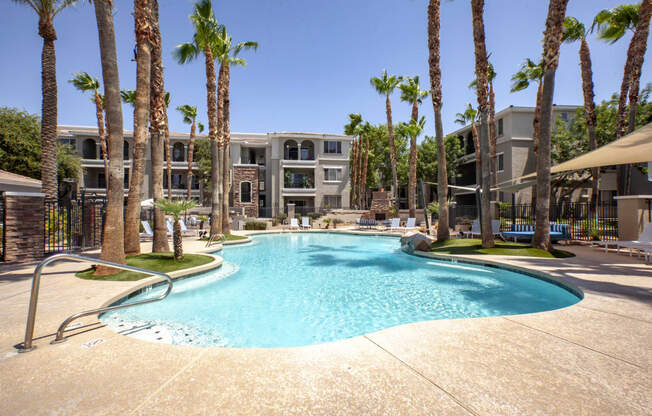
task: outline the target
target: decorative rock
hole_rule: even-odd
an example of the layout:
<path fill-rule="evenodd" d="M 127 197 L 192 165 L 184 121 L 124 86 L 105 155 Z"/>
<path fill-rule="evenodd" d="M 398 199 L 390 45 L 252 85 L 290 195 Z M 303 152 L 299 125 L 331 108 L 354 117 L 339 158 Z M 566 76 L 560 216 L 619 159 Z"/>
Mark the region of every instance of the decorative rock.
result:
<path fill-rule="evenodd" d="M 407 252 L 412 253 L 416 250 L 421 251 L 429 251 L 433 242 L 436 240 L 429 236 L 416 232 L 401 237 L 401 246 L 403 250 Z"/>

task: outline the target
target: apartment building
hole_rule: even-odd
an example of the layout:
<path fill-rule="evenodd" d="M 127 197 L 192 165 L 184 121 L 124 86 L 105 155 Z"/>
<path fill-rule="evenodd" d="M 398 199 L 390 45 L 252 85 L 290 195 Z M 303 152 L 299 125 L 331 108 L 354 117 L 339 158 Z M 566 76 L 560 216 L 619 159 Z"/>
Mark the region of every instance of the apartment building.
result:
<path fill-rule="evenodd" d="M 349 156 L 353 138 L 349 136 L 332 134 L 288 132 L 268 133 L 232 133 L 230 155 L 232 163 L 232 179 L 231 206 L 251 217 L 272 217 L 283 211 L 288 203 L 294 203 L 299 212 L 309 212 L 318 208 L 348 208 L 350 189 Z M 82 157 L 83 173 L 78 185 L 87 193 L 105 194 L 106 181 L 97 128 L 91 127 L 61 125 L 58 129 L 58 140 L 73 147 Z M 188 185 L 188 151 L 189 135 L 185 133 L 170 132 L 172 167 L 172 197 L 185 197 L 190 185 L 192 198 L 204 200 L 196 175 L 192 175 L 192 182 Z M 127 193 L 132 166 L 133 142 L 133 131 L 124 131 L 123 155 L 125 172 L 124 188 Z M 147 200 L 152 196 L 151 155 L 148 147 L 142 198 Z M 167 174 L 163 174 L 164 193 L 167 197 Z M 207 139 L 206 135 L 197 135 L 198 139 Z M 193 163 L 193 170 L 198 170 L 198 163 Z"/>

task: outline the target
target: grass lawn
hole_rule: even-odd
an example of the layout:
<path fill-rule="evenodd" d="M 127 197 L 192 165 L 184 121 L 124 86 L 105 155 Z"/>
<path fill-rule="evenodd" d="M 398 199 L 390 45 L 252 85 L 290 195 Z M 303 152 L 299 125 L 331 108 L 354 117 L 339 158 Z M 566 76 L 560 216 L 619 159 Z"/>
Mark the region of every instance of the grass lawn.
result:
<path fill-rule="evenodd" d="M 484 249 L 482 247 L 480 239 L 451 239 L 443 242 L 437 242 L 432 245 L 431 252 L 445 254 L 472 255 L 506 255 L 535 257 L 552 258 L 561 258 L 572 257 L 575 255 L 566 251 L 553 249 L 552 252 L 536 249 L 526 244 L 500 241 L 496 239 L 494 248 Z"/>
<path fill-rule="evenodd" d="M 214 259 L 210 256 L 191 254 L 185 254 L 183 260 L 174 262 L 172 253 L 147 253 L 136 256 L 127 257 L 127 264 L 131 266 L 157 271 L 165 273 L 198 266 L 209 263 Z M 93 276 L 94 268 L 92 268 L 76 273 L 76 276 L 83 279 L 96 280 L 125 281 L 133 281 L 148 277 L 145 274 L 124 270 L 114 274 L 98 277 Z"/>
<path fill-rule="evenodd" d="M 226 234 L 225 237 L 226 241 L 230 241 L 241 240 L 247 239 L 247 237 L 245 236 L 230 234 Z M 204 237 L 199 240 L 201 241 L 207 241 L 208 239 L 208 237 Z"/>

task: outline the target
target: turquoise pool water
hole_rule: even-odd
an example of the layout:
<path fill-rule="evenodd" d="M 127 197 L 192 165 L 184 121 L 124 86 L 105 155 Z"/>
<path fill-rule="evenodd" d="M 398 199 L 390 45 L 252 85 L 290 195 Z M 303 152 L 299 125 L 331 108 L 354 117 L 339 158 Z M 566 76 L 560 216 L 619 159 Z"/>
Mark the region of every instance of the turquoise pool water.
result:
<path fill-rule="evenodd" d="M 401 252 L 398 238 L 311 233 L 257 235 L 253 244 L 226 247 L 222 252 L 225 262 L 221 269 L 176 282 L 172 294 L 163 301 L 108 313 L 100 318 L 120 332 L 139 334 L 139 328 L 150 328 L 149 338 L 165 342 L 238 347 L 283 347 L 309 345 L 352 337 L 402 324 L 426 320 L 477 317 L 530 313 L 566 307 L 580 301 L 576 295 L 554 284 L 525 275 L 500 269 L 414 257 Z M 156 295 L 163 288 L 154 288 L 135 297 L 140 298 Z"/>

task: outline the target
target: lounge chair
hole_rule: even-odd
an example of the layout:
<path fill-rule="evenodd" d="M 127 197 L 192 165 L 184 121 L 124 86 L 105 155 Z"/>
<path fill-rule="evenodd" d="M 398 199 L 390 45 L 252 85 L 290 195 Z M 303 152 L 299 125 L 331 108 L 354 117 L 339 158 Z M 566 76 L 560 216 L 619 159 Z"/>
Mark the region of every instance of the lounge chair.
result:
<path fill-rule="evenodd" d="M 312 228 L 309 222 L 309 218 L 307 217 L 302 217 L 301 228 L 304 229 L 308 229 Z"/>
<path fill-rule="evenodd" d="M 467 238 L 471 238 L 476 235 L 480 236 L 481 234 L 481 229 L 480 225 L 479 220 L 473 220 L 471 229 L 470 231 L 466 231 L 461 234 Z"/>
<path fill-rule="evenodd" d="M 474 220 L 472 224 L 471 230 L 464 233 L 467 238 L 472 238 L 477 235 L 478 236 L 482 236 L 481 227 L 479 220 Z M 499 220 L 492 220 L 491 224 L 492 232 L 493 237 L 500 237 L 501 235 L 500 231 L 501 221 Z"/>
<path fill-rule="evenodd" d="M 139 234 L 141 238 L 153 238 L 153 232 L 151 228 L 151 227 L 147 221 L 141 221 L 141 224 L 144 230 L 145 231 Z"/>
<path fill-rule="evenodd" d="M 519 238 L 530 239 L 533 237 L 535 229 L 535 225 L 521 224 L 513 224 L 511 230 L 500 233 L 504 239 L 512 239 L 516 242 Z M 565 240 L 569 242 L 571 238 L 569 224 L 550 224 L 550 237 L 551 241 Z"/>
<path fill-rule="evenodd" d="M 378 224 L 376 220 L 374 219 L 366 219 L 362 218 L 357 220 L 356 221 L 356 225 L 357 223 L 359 229 L 362 229 L 363 227 L 370 228 L 375 228 Z"/>
<path fill-rule="evenodd" d="M 173 225 L 169 219 L 166 219 L 166 226 L 168 233 L 169 236 L 173 236 L 174 232 Z"/>
<path fill-rule="evenodd" d="M 405 231 L 416 229 L 416 218 L 408 218 L 406 225 L 403 229 Z"/>
<path fill-rule="evenodd" d="M 390 231 L 398 230 L 400 231 L 401 230 L 400 223 L 400 218 L 392 218 L 388 229 Z"/>
<path fill-rule="evenodd" d="M 298 229 L 299 229 L 299 227 L 298 220 L 295 218 L 291 218 L 290 221 L 289 228 L 290 230 L 295 228 Z"/>
<path fill-rule="evenodd" d="M 179 221 L 182 235 L 186 235 L 193 236 L 197 234 L 193 231 L 188 229 L 183 219 L 180 219 Z"/>
<path fill-rule="evenodd" d="M 637 240 L 629 241 L 623 241 L 607 242 L 610 244 L 615 244 L 617 252 L 619 252 L 620 248 L 628 248 L 630 257 L 632 256 L 632 250 L 636 248 L 639 258 L 642 252 L 647 259 L 647 252 L 648 250 L 652 251 L 652 223 L 647 223 L 644 227 Z M 607 250 L 607 244 L 605 244 L 605 253 Z"/>

